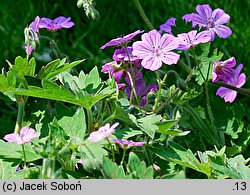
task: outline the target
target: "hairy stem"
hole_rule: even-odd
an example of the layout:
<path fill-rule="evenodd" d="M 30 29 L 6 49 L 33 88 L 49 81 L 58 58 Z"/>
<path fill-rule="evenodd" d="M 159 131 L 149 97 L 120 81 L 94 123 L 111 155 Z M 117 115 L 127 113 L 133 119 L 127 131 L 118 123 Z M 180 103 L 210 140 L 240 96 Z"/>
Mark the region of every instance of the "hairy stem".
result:
<path fill-rule="evenodd" d="M 194 57 L 195 64 L 202 77 L 205 83 L 206 80 L 205 77 L 202 72 L 199 66 L 197 58 L 195 52 L 194 47 L 192 47 L 193 59 Z"/>
<path fill-rule="evenodd" d="M 159 113 L 173 98 L 179 93 L 180 89 L 178 87 L 171 96 L 162 104 L 161 103 L 161 107 L 160 105 L 156 110 L 155 113 Z M 192 77 L 193 73 L 193 70 L 192 70 L 187 77 L 185 81 L 185 82 L 189 82 Z"/>
<path fill-rule="evenodd" d="M 40 38 L 43 38 L 49 40 L 51 45 L 54 46 L 55 49 L 57 53 L 57 57 L 63 58 L 63 57 L 62 53 L 57 44 L 54 40 L 47 36 L 42 36 L 41 34 Z"/>
<path fill-rule="evenodd" d="M 237 91 L 239 93 L 247 95 L 250 95 L 250 90 L 245 89 L 241 88 L 236 88 L 238 87 L 233 86 L 220 82 L 213 83 L 212 81 L 212 84 L 219 86 L 225 87 L 229 89 Z"/>
<path fill-rule="evenodd" d="M 25 151 L 24 144 L 20 145 L 22 146 L 23 155 L 24 159 L 24 169 L 26 169 L 27 165 L 26 167 L 27 158 L 26 160 L 26 155 Z"/>
<path fill-rule="evenodd" d="M 153 107 L 153 111 L 155 111 L 159 103 L 160 98 L 161 94 L 161 90 L 167 77 L 167 74 L 165 74 L 163 79 L 161 81 L 160 75 L 158 71 L 156 71 L 157 81 L 158 79 L 158 83 L 159 89 L 158 87 L 157 95 L 155 103 Z"/>
<path fill-rule="evenodd" d="M 210 100 L 209 95 L 207 81 L 204 85 L 205 91 L 206 100 L 207 104 L 207 108 L 210 121 L 212 130 L 213 132 L 213 134 L 216 140 L 217 138 L 218 142 L 219 140 L 218 134 L 216 130 L 215 123 L 214 123 L 215 121 L 212 111 Z"/>
<path fill-rule="evenodd" d="M 93 129 L 92 130 L 93 124 L 93 118 L 91 110 L 91 107 L 90 109 L 88 108 L 86 109 L 87 117 L 87 122 L 88 122 L 87 126 L 90 133 L 91 133 Z"/>
<path fill-rule="evenodd" d="M 150 30 L 153 30 L 154 28 L 152 24 L 147 17 L 139 1 L 140 0 L 133 0 L 139 12 L 141 17 L 144 21 L 146 25 L 147 25 Z"/>
<path fill-rule="evenodd" d="M 25 102 L 17 102 L 18 106 L 18 111 L 16 123 L 14 133 L 19 133 L 22 127 L 23 118 L 24 114 L 25 106 Z"/>

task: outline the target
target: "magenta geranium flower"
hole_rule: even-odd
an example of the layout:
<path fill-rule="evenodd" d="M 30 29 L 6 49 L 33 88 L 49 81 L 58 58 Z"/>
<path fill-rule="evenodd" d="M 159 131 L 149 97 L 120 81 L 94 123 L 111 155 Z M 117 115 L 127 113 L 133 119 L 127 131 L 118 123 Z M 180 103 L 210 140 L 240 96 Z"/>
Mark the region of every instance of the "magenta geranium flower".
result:
<path fill-rule="evenodd" d="M 243 86 L 245 84 L 246 80 L 246 75 L 243 73 L 240 74 L 241 70 L 242 70 L 243 66 L 244 65 L 240 64 L 233 73 L 233 76 L 226 81 L 225 83 L 232 86 L 239 88 Z M 223 98 L 224 98 L 225 102 L 229 102 L 232 103 L 235 99 L 237 95 L 237 91 L 229 89 L 224 87 L 221 87 L 217 90 L 216 94 Z"/>
<path fill-rule="evenodd" d="M 145 142 L 135 142 L 131 140 L 123 140 L 115 139 L 111 139 L 110 141 L 120 145 L 121 147 L 126 148 L 132 147 L 135 146 L 141 146 L 145 145 Z"/>
<path fill-rule="evenodd" d="M 108 73 L 110 77 L 110 78 L 114 78 L 117 84 L 119 89 L 125 86 L 125 84 L 121 83 L 120 82 L 122 77 L 124 73 L 124 71 L 116 61 L 112 61 L 107 63 L 102 66 L 101 72 L 106 73 Z"/>
<path fill-rule="evenodd" d="M 186 50 L 193 46 L 197 45 L 201 43 L 205 43 L 210 41 L 211 37 L 209 31 L 203 31 L 199 33 L 198 34 L 196 30 L 193 30 L 187 33 L 182 33 L 177 35 L 179 41 L 179 45 L 177 49 L 182 50 Z"/>
<path fill-rule="evenodd" d="M 101 47 L 101 49 L 105 49 L 106 47 L 113 46 L 118 46 L 129 41 L 135 37 L 135 36 L 144 32 L 143 30 L 138 30 L 125 36 L 120 37 L 113 39 Z"/>
<path fill-rule="evenodd" d="M 122 47 L 118 49 L 116 49 L 113 55 L 113 59 L 116 61 L 121 61 L 119 62 L 128 61 L 130 60 L 132 62 L 138 59 L 137 58 L 137 57 L 132 55 L 133 48 L 131 46 L 127 46 L 129 47 L 126 47 L 127 51 L 126 53 L 125 47 Z M 128 55 L 127 53 L 128 51 Z M 129 58 L 128 56 L 129 54 Z"/>
<path fill-rule="evenodd" d="M 29 26 L 30 30 L 29 33 L 29 37 L 26 38 L 29 39 L 25 41 L 26 43 L 25 47 L 26 51 L 26 54 L 29 55 L 31 54 L 34 49 L 34 45 L 35 45 L 37 44 L 31 42 L 39 42 L 38 31 L 39 33 L 39 26 L 40 18 L 38 15 L 32 23 L 31 22 Z"/>
<path fill-rule="evenodd" d="M 35 20 L 28 26 L 31 28 L 37 33 L 39 32 L 39 28 L 40 18 L 39 16 L 36 16 Z"/>
<path fill-rule="evenodd" d="M 33 129 L 26 126 L 27 127 L 23 127 L 20 131 L 20 134 L 16 133 L 13 133 L 5 135 L 4 139 L 9 142 L 16 142 L 18 144 L 23 144 L 27 142 L 31 142 L 32 139 L 40 136 L 40 133 L 38 133 Z"/>
<path fill-rule="evenodd" d="M 182 18 L 188 22 L 192 21 L 193 25 L 194 26 L 199 25 L 200 28 L 205 27 L 210 31 L 211 35 L 211 41 L 213 41 L 215 37 L 216 33 L 220 38 L 228 38 L 232 33 L 231 29 L 227 26 L 223 25 L 230 21 L 230 16 L 227 14 L 221 9 L 215 9 L 214 12 L 208 4 L 203 4 L 205 5 L 198 5 L 196 8 L 197 13 L 193 13 L 182 16 L 184 17 Z"/>
<path fill-rule="evenodd" d="M 215 62 L 213 66 L 212 78 L 212 82 L 218 82 L 216 81 L 221 80 L 225 82 L 229 79 L 228 78 L 232 77 L 234 70 L 231 68 L 235 66 L 236 62 L 235 58 L 233 57 L 232 57 L 225 61 L 223 61 Z"/>
<path fill-rule="evenodd" d="M 65 18 L 67 17 L 61 16 L 59 17 L 58 17 L 53 20 L 52 20 L 48 18 L 41 18 L 39 25 L 39 28 L 45 28 L 50 31 L 54 31 L 64 28 L 70 28 L 75 25 L 74 24 L 71 20 L 71 17 Z"/>
<path fill-rule="evenodd" d="M 108 137 L 113 133 L 115 132 L 115 128 L 120 124 L 118 122 L 113 125 L 111 127 L 109 123 L 108 123 L 104 126 L 100 127 L 98 131 L 95 131 L 91 133 L 88 139 L 92 142 L 98 142 Z"/>
<path fill-rule="evenodd" d="M 168 19 L 164 24 L 160 25 L 160 31 L 158 32 L 162 33 L 162 31 L 166 32 L 167 33 L 172 34 L 172 28 L 170 27 L 175 26 L 176 26 L 175 21 L 176 23 L 176 18 L 171 17 L 173 18 Z"/>
<path fill-rule="evenodd" d="M 167 65 L 175 64 L 177 63 L 180 57 L 180 55 L 176 53 L 172 52 L 172 50 L 177 49 L 179 45 L 178 39 L 174 37 L 175 36 L 168 34 L 164 34 L 162 37 L 161 34 L 156 30 L 151 30 L 150 32 L 146 33 L 145 33 L 141 36 L 142 40 L 143 41 L 138 41 L 133 43 L 132 48 L 133 46 L 133 52 L 131 53 L 139 59 L 142 59 L 141 65 L 145 68 L 154 71 L 159 69 L 162 65 L 162 63 L 169 64 Z"/>
<path fill-rule="evenodd" d="M 135 82 L 135 88 L 136 94 L 140 102 L 140 106 L 145 106 L 147 103 L 147 96 L 151 91 L 155 91 L 158 90 L 158 85 L 156 84 L 150 84 L 150 85 L 146 87 L 146 83 L 145 82 L 142 78 L 137 78 Z M 125 77 L 126 80 L 129 85 L 126 89 L 126 93 L 129 100 L 131 96 L 131 92 L 132 88 L 130 80 L 129 81 L 128 77 Z M 132 93 L 132 99 L 134 100 L 135 98 L 134 93 Z"/>

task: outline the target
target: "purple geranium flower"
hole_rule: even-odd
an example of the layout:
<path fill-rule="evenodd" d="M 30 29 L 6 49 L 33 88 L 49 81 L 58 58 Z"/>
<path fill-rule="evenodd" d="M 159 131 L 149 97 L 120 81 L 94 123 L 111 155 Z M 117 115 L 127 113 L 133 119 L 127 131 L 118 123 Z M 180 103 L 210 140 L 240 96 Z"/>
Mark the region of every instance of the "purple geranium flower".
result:
<path fill-rule="evenodd" d="M 228 27 L 223 24 L 225 24 L 230 21 L 230 16 L 227 14 L 221 9 L 215 9 L 214 12 L 208 4 L 203 4 L 205 5 L 199 5 L 195 8 L 198 13 L 193 13 L 182 16 L 184 17 L 182 18 L 188 22 L 192 21 L 193 22 L 193 26 L 199 25 L 200 28 L 205 27 L 210 31 L 211 35 L 211 41 L 213 41 L 215 37 L 215 34 L 222 38 L 228 38 L 232 33 L 231 29 Z"/>
<path fill-rule="evenodd" d="M 132 147 L 135 146 L 142 146 L 146 143 L 144 142 L 135 142 L 131 140 L 123 140 L 115 139 L 111 139 L 110 141 L 120 145 L 121 147 L 126 148 Z"/>
<path fill-rule="evenodd" d="M 27 142 L 30 142 L 32 139 L 40 136 L 40 133 L 38 133 L 33 129 L 26 126 L 27 127 L 23 127 L 20 131 L 20 134 L 16 133 L 13 133 L 5 135 L 4 139 L 9 142 L 16 142 L 18 144 L 23 144 Z"/>
<path fill-rule="evenodd" d="M 118 46 L 124 43 L 129 41 L 137 35 L 144 32 L 143 30 L 138 30 L 125 36 L 120 37 L 113 39 L 101 47 L 101 49 L 105 49 L 106 47 L 113 46 Z"/>
<path fill-rule="evenodd" d="M 37 16 L 34 21 L 30 24 L 28 28 L 30 29 L 29 32 L 29 37 L 26 38 L 29 40 L 25 40 L 26 44 L 25 47 L 27 56 L 28 55 L 30 55 L 34 49 L 35 44 L 36 46 L 35 42 L 39 42 L 38 34 L 39 30 L 39 26 L 40 18 L 41 17 Z M 33 42 L 35 43 L 32 43 Z"/>
<path fill-rule="evenodd" d="M 216 82 L 221 79 L 221 80 L 225 82 L 229 79 L 228 78 L 232 77 L 234 70 L 231 68 L 235 66 L 236 62 L 235 58 L 233 57 L 232 57 L 225 61 L 223 61 L 215 62 L 213 66 L 212 78 L 212 82 Z"/>
<path fill-rule="evenodd" d="M 110 78 L 114 78 L 117 84 L 118 84 L 118 88 L 121 88 L 125 86 L 125 84 L 120 84 L 120 81 L 124 73 L 124 71 L 116 61 L 113 61 L 109 62 L 103 65 L 102 68 L 101 72 L 108 73 L 110 76 Z"/>
<path fill-rule="evenodd" d="M 203 31 L 197 34 L 197 31 L 195 30 L 193 30 L 187 33 L 184 33 L 178 34 L 179 45 L 177 49 L 182 50 L 186 50 L 193 46 L 197 45 L 201 43 L 205 43 L 210 41 L 211 37 L 209 31 Z"/>
<path fill-rule="evenodd" d="M 232 86 L 239 88 L 243 86 L 245 84 L 246 80 L 246 75 L 243 73 L 240 74 L 241 70 L 242 70 L 243 66 L 244 65 L 240 64 L 233 73 L 233 76 L 226 81 L 225 83 Z M 223 87 L 221 87 L 217 90 L 216 94 L 223 98 L 224 98 L 225 102 L 228 102 L 232 103 L 235 99 L 237 95 L 237 91 Z"/>
<path fill-rule="evenodd" d="M 98 131 L 95 131 L 91 133 L 88 139 L 92 142 L 98 142 L 108 137 L 113 133 L 115 132 L 115 128 L 120 124 L 118 122 L 113 125 L 111 127 L 109 123 L 108 123 L 104 126 L 100 127 Z"/>
<path fill-rule="evenodd" d="M 145 33 L 141 36 L 142 40 L 143 41 L 138 41 L 133 43 L 133 50 L 132 54 L 138 58 L 138 59 L 142 59 L 141 65 L 145 68 L 154 71 L 158 69 L 162 66 L 162 62 L 169 65 L 177 63 L 180 57 L 180 55 L 173 52 L 171 51 L 178 48 L 179 44 L 178 40 L 174 36 L 169 34 L 164 34 L 162 37 L 161 34 L 156 30 L 151 30 L 150 32 L 146 33 Z"/>
<path fill-rule="evenodd" d="M 129 55 L 129 58 L 126 52 L 125 47 L 121 47 L 120 49 L 116 49 L 113 55 L 113 59 L 116 61 L 121 61 L 121 62 L 125 61 L 129 61 L 130 60 L 132 62 L 138 59 L 137 58 L 137 57 L 132 55 L 133 48 L 130 46 L 129 46 L 126 48 Z"/>
<path fill-rule="evenodd" d="M 151 91 L 155 91 L 158 90 L 158 85 L 156 84 L 150 84 L 147 88 L 145 82 L 142 78 L 138 77 L 135 82 L 135 88 L 136 94 L 140 102 L 140 106 L 145 106 L 147 103 L 147 96 Z M 128 77 L 125 77 L 125 79 L 129 85 L 126 89 L 126 93 L 129 100 L 131 96 L 131 92 L 132 88 L 131 83 Z M 134 93 L 132 93 L 132 98 L 135 99 Z"/>
<path fill-rule="evenodd" d="M 28 26 L 31 28 L 37 33 L 39 32 L 39 28 L 40 18 L 39 16 L 36 16 L 35 20 Z"/>
<path fill-rule="evenodd" d="M 75 25 L 74 24 L 71 20 L 70 22 L 71 18 L 69 17 L 67 18 L 63 16 L 59 16 L 61 17 L 58 17 L 53 20 L 52 20 L 48 18 L 41 18 L 39 25 L 39 28 L 45 28 L 50 31 L 54 31 L 64 28 L 70 28 Z"/>
<path fill-rule="evenodd" d="M 172 28 L 170 27 L 175 26 L 176 26 L 175 21 L 176 23 L 176 18 L 171 17 L 173 18 L 168 19 L 164 24 L 160 25 L 160 31 L 158 32 L 162 33 L 162 31 L 165 31 L 167 33 L 172 34 Z"/>

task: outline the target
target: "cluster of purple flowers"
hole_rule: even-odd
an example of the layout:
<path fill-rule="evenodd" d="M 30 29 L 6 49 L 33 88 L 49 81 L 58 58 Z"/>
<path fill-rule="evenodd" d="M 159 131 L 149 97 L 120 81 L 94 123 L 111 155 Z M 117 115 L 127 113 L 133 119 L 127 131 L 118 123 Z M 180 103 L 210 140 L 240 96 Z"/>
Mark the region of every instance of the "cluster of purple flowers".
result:
<path fill-rule="evenodd" d="M 234 57 L 231 57 L 231 58 L 225 61 L 215 62 L 213 66 L 212 81 L 212 82 L 216 82 L 220 80 L 222 82 L 229 85 L 239 88 L 243 86 L 245 84 L 246 80 L 246 75 L 243 73 L 240 74 L 241 70 L 242 70 L 243 66 L 242 64 L 239 64 L 237 68 L 234 71 L 233 67 L 236 65 L 236 61 Z M 229 102 L 232 103 L 235 99 L 237 95 L 237 91 L 229 89 L 225 87 L 221 87 L 217 90 L 216 94 L 223 98 L 224 98 L 225 102 Z"/>
<path fill-rule="evenodd" d="M 195 46 L 199 44 L 214 41 L 216 34 L 221 38 L 228 38 L 232 33 L 231 29 L 225 25 L 230 20 L 230 16 L 221 9 L 212 10 L 208 4 L 198 5 L 196 8 L 197 13 L 191 13 L 185 15 L 181 18 L 187 22 L 192 22 L 192 27 L 195 28 L 198 24 L 199 30 L 193 30 L 179 34 L 173 36 L 172 27 L 176 25 L 176 18 L 171 18 L 161 25 L 159 30 L 154 29 L 148 32 L 143 33 L 145 31 L 138 30 L 128 35 L 114 39 L 102 46 L 101 50 L 109 46 L 123 46 L 119 49 L 115 50 L 113 57 L 114 61 L 108 63 L 104 65 L 102 71 L 110 74 L 110 77 L 113 77 L 118 84 L 118 88 L 122 88 L 126 85 L 120 82 L 123 76 L 128 85 L 126 91 L 128 98 L 137 96 L 140 100 L 140 105 L 142 106 L 146 105 L 147 101 L 146 96 L 150 91 L 155 91 L 159 87 L 155 84 L 146 87 L 145 82 L 142 78 L 142 73 L 137 69 L 141 67 L 154 71 L 158 70 L 164 64 L 170 65 L 177 64 L 180 58 L 180 54 L 176 53 L 175 50 L 187 50 L 191 47 Z M 242 66 L 241 64 L 236 70 L 231 69 L 233 66 L 230 58 L 229 61 L 215 63 L 214 68 L 212 81 L 215 82 L 220 80 L 224 83 L 237 87 L 241 87 L 245 82 L 245 75 L 240 73 Z M 227 102 L 233 102 L 238 92 L 222 87 L 217 91 L 217 95 L 221 96 Z M 129 72 L 136 73 L 133 77 L 136 95 L 132 91 L 132 85 L 127 75 Z M 127 43 L 132 41 L 135 36 L 142 33 L 141 41 L 135 41 L 132 46 L 127 46 Z M 134 71 L 123 66 L 125 61 L 134 64 Z"/>
<path fill-rule="evenodd" d="M 127 45 L 135 36 L 144 32 L 145 31 L 138 30 L 125 36 L 113 39 L 101 47 L 101 49 L 105 49 L 106 47 L 113 46 L 121 46 L 114 51 L 113 57 L 113 61 L 107 63 L 103 65 L 101 71 L 105 73 L 109 73 L 110 77 L 114 78 L 118 85 L 118 89 L 124 88 L 126 85 L 125 83 L 121 83 L 121 80 L 124 76 L 124 80 L 127 83 L 127 88 L 125 89 L 128 99 L 132 98 L 134 101 L 137 99 L 140 106 L 145 106 L 147 103 L 147 96 L 149 92 L 157 90 L 158 86 L 156 84 L 152 84 L 146 87 L 146 83 L 143 79 L 143 75 L 141 71 L 142 61 L 134 52 L 134 47 L 129 46 Z M 134 94 L 133 87 L 136 89 Z"/>
<path fill-rule="evenodd" d="M 59 30 L 63 28 L 71 28 L 75 24 L 72 22 L 70 17 L 67 18 L 63 16 L 58 17 L 53 20 L 52 20 L 48 18 L 40 18 L 38 15 L 33 22 L 29 25 L 28 30 L 29 31 L 28 36 L 25 41 L 26 54 L 29 55 L 30 55 L 35 48 L 35 43 L 33 42 L 39 42 L 39 35 L 38 37 L 39 30 L 40 28 L 44 28 L 48 30 L 49 31 L 55 31 Z"/>

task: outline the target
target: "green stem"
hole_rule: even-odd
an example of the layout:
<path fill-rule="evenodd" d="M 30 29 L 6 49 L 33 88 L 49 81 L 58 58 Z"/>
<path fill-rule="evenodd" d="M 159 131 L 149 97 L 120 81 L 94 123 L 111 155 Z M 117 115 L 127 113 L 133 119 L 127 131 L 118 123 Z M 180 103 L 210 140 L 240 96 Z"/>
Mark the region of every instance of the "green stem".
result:
<path fill-rule="evenodd" d="M 241 88 L 236 88 L 238 87 L 233 86 L 220 82 L 213 83 L 212 81 L 212 84 L 219 86 L 225 87 L 229 89 L 237 91 L 239 93 L 247 95 L 250 95 L 250 90 L 245 89 Z"/>
<path fill-rule="evenodd" d="M 139 12 L 141 17 L 144 21 L 150 30 L 152 30 L 155 28 L 153 26 L 147 17 L 139 1 L 140 0 L 133 0 Z"/>
<path fill-rule="evenodd" d="M 26 167 L 27 158 L 26 160 L 26 155 L 25 151 L 24 144 L 20 145 L 22 146 L 22 148 L 24 159 L 24 169 L 26 169 L 27 165 Z"/>
<path fill-rule="evenodd" d="M 123 165 L 124 164 L 124 160 L 126 155 L 126 149 L 123 148 L 123 152 L 122 159 L 120 165 Z"/>
<path fill-rule="evenodd" d="M 205 77 L 202 72 L 199 66 L 197 58 L 195 52 L 194 47 L 192 47 L 192 50 L 191 48 L 193 55 L 193 57 L 195 61 L 196 66 L 202 77 L 205 83 L 206 80 Z"/>
<path fill-rule="evenodd" d="M 219 141 L 219 139 L 218 134 L 216 130 L 215 123 L 214 123 L 215 121 L 212 111 L 210 100 L 209 95 L 207 82 L 206 81 L 204 85 L 205 91 L 206 100 L 207 104 L 207 108 L 210 121 L 213 133 L 214 136 L 217 141 Z"/>
<path fill-rule="evenodd" d="M 115 157 L 114 148 L 112 144 L 109 140 L 108 138 L 107 140 L 109 144 L 111 149 L 113 162 L 115 162 Z"/>
<path fill-rule="evenodd" d="M 130 104 L 132 104 L 133 94 L 133 92 L 137 103 L 139 102 L 139 100 L 137 96 L 137 94 L 135 88 L 135 83 L 129 71 L 127 71 L 127 74 L 130 80 L 131 86 L 130 100 Z"/>
<path fill-rule="evenodd" d="M 45 179 L 54 179 L 55 177 L 55 159 L 49 158 L 43 158 L 42 174 L 42 178 Z"/>
<path fill-rule="evenodd" d="M 88 124 L 87 124 L 89 132 L 92 132 L 93 122 L 93 116 L 92 115 L 91 108 L 89 109 L 88 107 L 86 110 L 87 116 L 87 120 Z"/>
<path fill-rule="evenodd" d="M 190 73 L 190 72 L 194 71 L 181 60 L 179 60 L 179 61 L 181 65 L 185 70 L 189 75 Z"/>
<path fill-rule="evenodd" d="M 130 104 L 132 104 L 132 100 L 133 94 L 134 93 L 136 101 L 136 102 L 139 106 L 139 100 L 136 92 L 135 85 L 135 81 L 137 76 L 135 72 L 134 73 L 134 68 L 130 58 L 130 56 L 126 45 L 124 45 L 124 48 L 127 56 L 129 60 L 129 63 L 132 75 L 131 75 L 129 71 L 127 71 L 127 73 L 129 77 L 131 85 L 132 91 L 131 89 L 130 98 Z"/>
<path fill-rule="evenodd" d="M 99 125 L 102 126 L 115 119 L 115 113 L 114 113 L 111 115 L 103 121 L 103 122 Z"/>
<path fill-rule="evenodd" d="M 164 106 L 168 104 L 171 99 L 172 99 L 179 93 L 180 89 L 178 87 L 171 96 L 160 106 L 156 109 L 155 113 L 159 113 L 161 110 L 162 108 L 163 110 Z M 185 81 L 185 82 L 189 82 L 191 79 L 194 71 L 192 70 L 187 77 Z"/>
<path fill-rule="evenodd" d="M 55 48 L 58 55 L 57 57 L 59 57 L 63 58 L 63 56 L 60 49 L 59 48 L 57 44 L 54 40 L 47 36 L 42 36 L 41 34 L 40 38 L 43 38 L 49 40 L 50 42 L 54 47 Z"/>
<path fill-rule="evenodd" d="M 19 133 L 22 127 L 23 118 L 24 114 L 25 106 L 25 102 L 23 101 L 24 102 L 20 101 L 22 102 L 17 102 L 18 106 L 18 111 L 16 123 L 14 133 Z"/>
<path fill-rule="evenodd" d="M 185 104 L 185 107 L 182 108 L 184 108 L 188 111 L 193 118 L 195 122 L 199 127 L 202 132 L 203 132 L 206 137 L 208 137 L 211 142 L 217 146 L 219 145 L 218 142 L 217 138 L 216 140 L 215 138 L 211 133 L 210 129 L 208 129 L 208 128 L 197 112 L 196 112 L 194 108 L 192 108 L 189 104 Z"/>
<path fill-rule="evenodd" d="M 159 103 L 159 102 L 161 95 L 161 90 L 164 84 L 167 77 L 167 74 L 165 74 L 163 79 L 161 80 L 160 76 L 158 71 L 156 71 L 156 72 L 158 83 L 159 89 L 158 87 L 157 95 L 155 103 L 153 107 L 153 112 L 155 111 Z"/>

